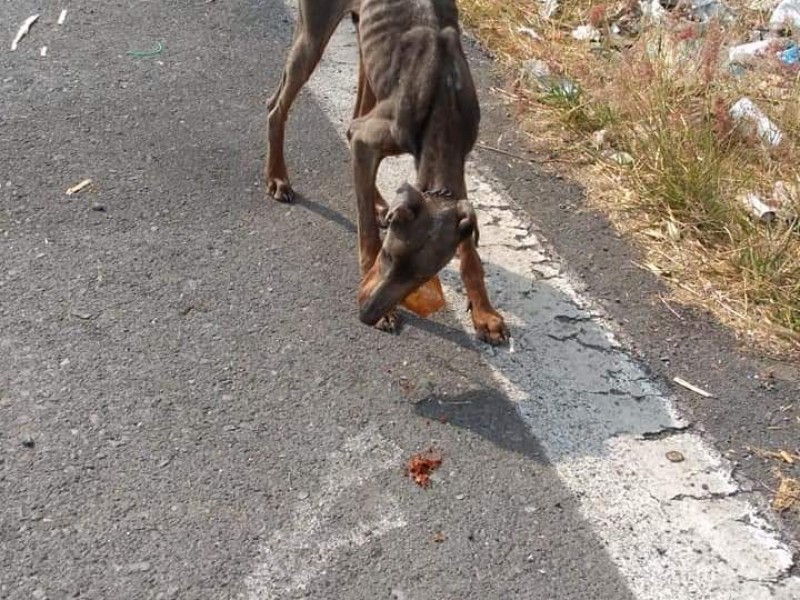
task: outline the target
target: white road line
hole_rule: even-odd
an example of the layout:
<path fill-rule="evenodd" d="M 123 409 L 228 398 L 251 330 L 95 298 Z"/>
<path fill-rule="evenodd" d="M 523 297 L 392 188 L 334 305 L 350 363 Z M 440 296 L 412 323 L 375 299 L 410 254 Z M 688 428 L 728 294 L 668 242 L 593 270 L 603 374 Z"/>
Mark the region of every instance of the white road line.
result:
<path fill-rule="evenodd" d="M 482 254 L 493 299 L 510 323 L 515 340 L 515 352 L 485 348 L 482 353 L 498 383 L 515 403 L 548 455 L 556 471 L 579 500 L 583 514 L 601 540 L 638 600 L 797 600 L 800 596 L 800 579 L 789 576 L 793 554 L 755 505 L 740 496 L 729 465 L 695 433 L 679 433 L 685 426 L 670 401 L 622 349 L 589 300 L 578 295 L 576 281 L 566 275 L 558 258 L 544 246 L 534 228 L 511 202 L 502 185 L 481 164 L 469 164 L 468 187 L 481 221 Z M 356 77 L 356 47 L 351 24 L 339 28 L 308 87 L 344 137 L 352 110 Z M 404 179 L 410 179 L 410 161 L 386 161 L 378 180 L 388 198 Z M 443 276 L 451 306 L 463 306 L 458 275 L 450 268 Z M 664 457 L 671 450 L 680 451 L 687 460 L 674 464 Z M 468 317 L 458 311 L 466 331 L 473 330 Z M 647 436 L 675 430 L 675 435 Z"/>
<path fill-rule="evenodd" d="M 340 550 L 361 546 L 407 524 L 406 520 L 397 500 L 384 491 L 364 487 L 364 482 L 382 471 L 398 467 L 401 462 L 401 449 L 375 431 L 368 429 L 349 439 L 342 450 L 333 453 L 328 457 L 325 478 L 317 491 L 309 491 L 298 498 L 293 517 L 287 526 L 275 532 L 262 548 L 260 564 L 246 582 L 249 600 L 278 600 L 302 591 L 330 564 Z M 345 496 L 358 493 L 362 519 L 354 523 L 344 525 L 340 516 L 334 510 Z"/>

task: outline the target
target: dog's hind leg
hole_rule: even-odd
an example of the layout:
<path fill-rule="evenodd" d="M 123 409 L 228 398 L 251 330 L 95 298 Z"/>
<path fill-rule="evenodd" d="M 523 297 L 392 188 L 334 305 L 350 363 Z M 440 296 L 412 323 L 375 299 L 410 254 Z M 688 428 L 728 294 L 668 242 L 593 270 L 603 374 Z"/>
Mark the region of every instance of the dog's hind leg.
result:
<path fill-rule="evenodd" d="M 344 15 L 343 7 L 341 2 L 331 2 L 326 9 L 320 10 L 317 5 L 305 7 L 302 1 L 293 40 L 280 81 L 279 87 L 267 103 L 268 112 L 268 135 L 269 155 L 265 169 L 265 176 L 268 192 L 274 199 L 289 203 L 294 197 L 285 163 L 284 150 L 285 125 L 292 105 L 297 95 L 316 67 L 329 40 Z"/>

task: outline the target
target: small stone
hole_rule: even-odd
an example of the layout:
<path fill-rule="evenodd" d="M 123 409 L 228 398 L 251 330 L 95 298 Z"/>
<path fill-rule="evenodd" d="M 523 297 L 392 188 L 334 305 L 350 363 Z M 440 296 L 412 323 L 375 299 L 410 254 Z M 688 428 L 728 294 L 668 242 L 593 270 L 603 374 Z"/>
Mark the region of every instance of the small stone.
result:
<path fill-rule="evenodd" d="M 465 496 L 463 494 L 459 494 L 455 496 L 456 500 L 464 500 Z"/>
<path fill-rule="evenodd" d="M 666 457 L 670 462 L 677 463 L 683 462 L 685 459 L 684 455 L 680 452 L 676 451 L 670 451 L 666 453 Z"/>
<path fill-rule="evenodd" d="M 92 204 L 92 210 L 98 212 L 104 212 L 106 211 L 106 207 L 104 204 L 96 202 Z"/>
<path fill-rule="evenodd" d="M 128 566 L 127 571 L 130 573 L 140 573 L 149 571 L 151 567 L 150 563 L 146 561 L 141 561 L 143 562 L 133 563 Z"/>
<path fill-rule="evenodd" d="M 35 441 L 31 434 L 27 433 L 20 434 L 20 441 L 22 445 L 28 448 L 33 448 L 35 445 Z"/>
<path fill-rule="evenodd" d="M 88 320 L 92 318 L 92 314 L 90 312 L 81 310 L 72 310 L 71 313 L 74 316 L 82 320 Z"/>
<path fill-rule="evenodd" d="M 47 600 L 47 596 L 46 592 L 42 589 L 38 588 L 34 590 L 32 595 L 35 600 Z"/>
<path fill-rule="evenodd" d="M 300 500 L 305 500 L 309 497 L 309 493 L 306 491 L 300 491 L 299 493 L 298 491 L 297 498 Z"/>

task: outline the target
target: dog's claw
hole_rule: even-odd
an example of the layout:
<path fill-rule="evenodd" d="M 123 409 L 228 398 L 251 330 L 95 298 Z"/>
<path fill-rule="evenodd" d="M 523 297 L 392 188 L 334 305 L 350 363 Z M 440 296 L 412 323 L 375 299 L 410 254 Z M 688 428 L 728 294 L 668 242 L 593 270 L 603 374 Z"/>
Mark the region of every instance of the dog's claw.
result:
<path fill-rule="evenodd" d="M 495 312 L 482 313 L 477 315 L 473 312 L 473 321 L 475 328 L 477 337 L 481 340 L 493 346 L 505 345 L 509 344 L 510 332 L 502 316 Z"/>
<path fill-rule="evenodd" d="M 268 183 L 268 191 L 271 197 L 281 203 L 289 203 L 293 202 L 295 198 L 295 194 L 288 181 L 279 179 L 270 179 Z"/>
<path fill-rule="evenodd" d="M 401 319 L 399 314 L 396 310 L 392 310 L 381 318 L 375 325 L 375 329 L 389 333 L 399 333 L 401 323 Z"/>

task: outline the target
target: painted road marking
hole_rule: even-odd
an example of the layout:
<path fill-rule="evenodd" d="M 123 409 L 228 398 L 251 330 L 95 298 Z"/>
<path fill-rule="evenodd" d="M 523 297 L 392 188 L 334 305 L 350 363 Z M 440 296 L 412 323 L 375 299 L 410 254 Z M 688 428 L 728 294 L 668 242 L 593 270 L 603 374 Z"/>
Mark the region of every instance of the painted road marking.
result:
<path fill-rule="evenodd" d="M 620 347 L 598 308 L 576 291 L 580 285 L 566 273 L 559 259 L 545 246 L 535 229 L 486 167 L 472 161 L 468 171 L 468 187 L 481 221 L 482 254 L 492 295 L 507 318 L 515 338 L 514 353 L 481 347 L 482 355 L 498 383 L 518 408 L 549 457 L 556 471 L 579 500 L 583 516 L 591 524 L 638 600 L 795 600 L 800 597 L 800 578 L 789 575 L 793 562 L 792 553 L 755 504 L 744 498 L 732 477 L 730 465 L 694 433 L 687 432 L 670 399 Z M 354 102 L 357 54 L 352 25 L 340 26 L 308 87 L 344 138 Z M 411 168 L 409 160 L 386 161 L 378 179 L 387 198 L 402 180 L 410 178 Z M 451 306 L 463 305 L 457 272 L 449 267 L 443 276 Z M 679 450 L 687 459 L 681 463 L 670 463 L 664 456 L 670 450 Z M 457 310 L 465 330 L 473 330 L 469 318 Z M 294 11 L 294 1 L 286 4 Z"/>
<path fill-rule="evenodd" d="M 305 590 L 312 581 L 324 573 L 325 568 L 333 562 L 339 551 L 360 547 L 406 525 L 406 519 L 397 500 L 387 492 L 366 487 L 364 483 L 382 471 L 397 468 L 401 461 L 401 449 L 372 429 L 367 429 L 348 439 L 343 448 L 328 457 L 325 467 L 326 475 L 317 490 L 309 491 L 307 496 L 298 497 L 292 518 L 287 526 L 275 532 L 262 548 L 259 566 L 246 582 L 249 600 L 279 600 Z M 341 502 L 358 494 L 361 518 L 355 523 L 343 526 L 334 510 Z"/>

